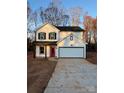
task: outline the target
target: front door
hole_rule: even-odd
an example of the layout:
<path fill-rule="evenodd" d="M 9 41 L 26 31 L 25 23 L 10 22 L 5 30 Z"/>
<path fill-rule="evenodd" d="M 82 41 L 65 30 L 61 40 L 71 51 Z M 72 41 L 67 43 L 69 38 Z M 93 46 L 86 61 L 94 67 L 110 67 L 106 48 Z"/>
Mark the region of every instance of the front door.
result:
<path fill-rule="evenodd" d="M 50 57 L 55 57 L 55 48 L 56 47 L 52 46 L 50 48 Z"/>

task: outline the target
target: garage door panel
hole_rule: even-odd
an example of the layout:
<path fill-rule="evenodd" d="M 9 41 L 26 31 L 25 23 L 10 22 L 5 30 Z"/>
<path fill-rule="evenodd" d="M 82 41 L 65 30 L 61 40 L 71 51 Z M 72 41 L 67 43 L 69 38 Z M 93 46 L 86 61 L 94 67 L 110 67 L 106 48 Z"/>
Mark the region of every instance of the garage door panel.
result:
<path fill-rule="evenodd" d="M 84 55 L 83 56 L 84 48 L 83 47 L 79 48 L 71 48 L 71 47 L 69 48 L 65 47 L 67 48 L 63 47 L 62 47 L 60 48 L 59 49 L 59 57 L 83 57 Z"/>

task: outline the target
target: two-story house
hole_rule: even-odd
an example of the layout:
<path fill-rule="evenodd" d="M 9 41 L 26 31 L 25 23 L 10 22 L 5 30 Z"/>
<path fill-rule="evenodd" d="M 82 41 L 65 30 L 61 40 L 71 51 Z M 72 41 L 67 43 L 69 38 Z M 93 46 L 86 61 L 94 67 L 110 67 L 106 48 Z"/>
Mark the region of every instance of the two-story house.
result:
<path fill-rule="evenodd" d="M 83 40 L 83 34 L 84 30 L 77 26 L 56 26 L 46 23 L 48 24 L 43 25 L 43 26 L 36 30 L 35 37 L 35 56 L 38 57 L 55 57 L 59 58 L 64 57 L 73 57 L 86 58 L 86 44 Z"/>

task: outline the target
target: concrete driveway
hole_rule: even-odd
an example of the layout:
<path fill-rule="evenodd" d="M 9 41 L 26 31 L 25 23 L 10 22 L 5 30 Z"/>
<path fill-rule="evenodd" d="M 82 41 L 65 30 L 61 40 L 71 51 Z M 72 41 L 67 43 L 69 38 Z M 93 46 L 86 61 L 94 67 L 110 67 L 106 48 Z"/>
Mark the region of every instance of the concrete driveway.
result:
<path fill-rule="evenodd" d="M 93 64 L 90 63 L 84 59 L 59 59 L 56 67 L 51 79 L 50 80 L 48 84 L 47 88 L 46 88 L 44 93 L 97 93 L 97 66 Z"/>

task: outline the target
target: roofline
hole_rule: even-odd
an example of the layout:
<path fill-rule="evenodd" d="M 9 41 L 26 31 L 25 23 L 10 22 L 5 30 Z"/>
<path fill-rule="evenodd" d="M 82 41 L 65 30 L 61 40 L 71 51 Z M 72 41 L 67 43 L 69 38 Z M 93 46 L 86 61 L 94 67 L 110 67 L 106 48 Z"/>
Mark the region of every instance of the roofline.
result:
<path fill-rule="evenodd" d="M 77 27 L 81 29 L 76 31 L 74 30 L 72 30 L 76 32 L 85 31 L 84 29 L 79 26 L 58 26 L 54 26 L 59 29 L 59 27 L 61 28 L 62 27 Z M 66 31 L 73 31 L 71 30 L 64 30 Z M 62 31 L 63 31 L 63 30 L 59 30 Z"/>
<path fill-rule="evenodd" d="M 48 24 L 54 27 L 60 31 L 57 27 L 49 23 L 45 23 L 45 24 L 36 29 L 35 32 L 36 32 L 41 28 Z"/>
<path fill-rule="evenodd" d="M 48 24 L 49 24 L 59 30 L 60 32 L 62 32 L 60 31 L 65 32 L 67 31 L 61 31 L 63 30 L 58 29 L 57 26 L 51 24 L 50 23 L 46 23 L 44 24 L 35 30 L 36 33 L 40 28 L 41 28 Z M 80 27 L 81 29 L 83 30 L 71 31 L 68 32 L 83 32 L 81 31 L 85 32 L 87 30 L 85 30 Z M 80 26 L 64 26 L 67 27 L 78 27 Z M 59 27 L 64 27 L 62 26 L 58 26 Z"/>
<path fill-rule="evenodd" d="M 39 44 L 46 45 L 44 44 L 49 45 L 57 45 L 57 41 L 51 41 L 53 42 L 49 41 L 34 41 L 34 42 L 35 45 Z"/>
<path fill-rule="evenodd" d="M 81 30 L 73 31 L 69 30 L 71 31 L 64 31 L 60 30 L 60 32 L 85 32 L 85 30 Z"/>
<path fill-rule="evenodd" d="M 47 24 L 49 23 L 46 23 L 44 24 L 35 30 L 36 32 L 41 28 Z"/>

